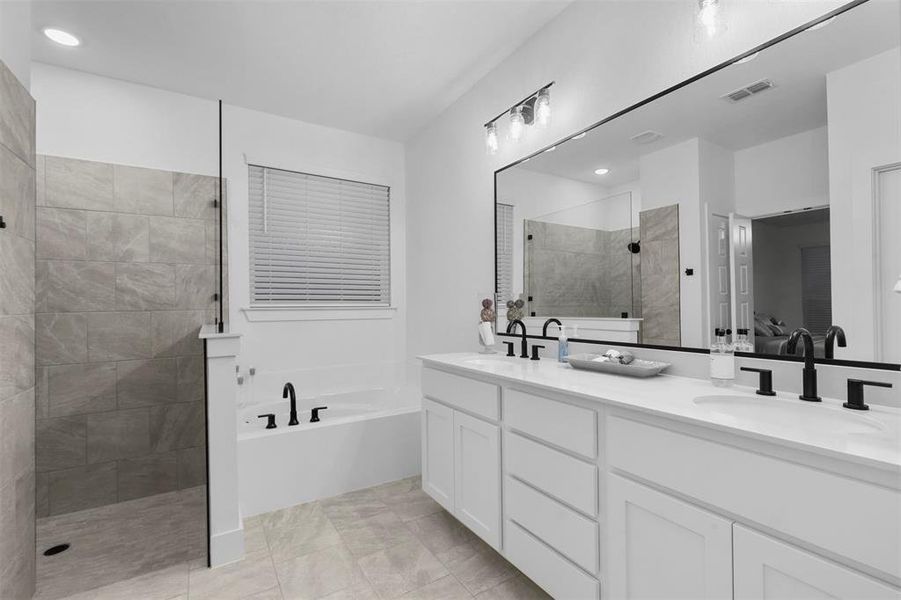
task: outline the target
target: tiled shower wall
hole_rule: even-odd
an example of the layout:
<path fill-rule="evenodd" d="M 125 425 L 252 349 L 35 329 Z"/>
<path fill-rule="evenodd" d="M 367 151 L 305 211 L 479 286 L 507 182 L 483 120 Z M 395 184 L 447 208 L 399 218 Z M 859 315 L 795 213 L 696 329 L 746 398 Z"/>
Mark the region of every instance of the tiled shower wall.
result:
<path fill-rule="evenodd" d="M 642 312 L 641 343 L 674 346 L 681 346 L 680 276 L 679 231 L 679 205 L 673 205 L 640 212 L 641 270 L 641 298 Z"/>
<path fill-rule="evenodd" d="M 6 227 L 0 229 L 0 598 L 31 598 L 35 588 L 34 417 L 34 337 L 35 167 L 35 102 L 4 63 L 0 62 L 0 214 Z"/>
<path fill-rule="evenodd" d="M 35 332 L 37 389 L 36 455 L 38 516 L 55 515 L 199 485 L 205 483 L 205 437 L 203 347 L 196 337 L 201 324 L 214 322 L 218 233 L 215 178 L 49 156 L 38 156 Z"/>

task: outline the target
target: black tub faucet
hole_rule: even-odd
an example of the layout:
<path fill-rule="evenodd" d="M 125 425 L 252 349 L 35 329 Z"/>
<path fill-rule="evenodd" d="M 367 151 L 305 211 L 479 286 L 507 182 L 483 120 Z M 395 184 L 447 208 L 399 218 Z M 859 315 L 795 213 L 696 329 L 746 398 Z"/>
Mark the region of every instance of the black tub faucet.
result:
<path fill-rule="evenodd" d="M 835 325 L 831 325 L 826 332 L 824 357 L 827 359 L 834 359 L 834 350 L 836 339 L 839 347 L 847 347 L 846 335 L 842 327 Z"/>
<path fill-rule="evenodd" d="M 804 328 L 797 328 L 791 334 L 787 344 L 787 351 L 790 355 L 795 353 L 799 339 L 803 339 L 804 345 L 804 361 L 805 365 L 803 371 L 803 393 L 798 397 L 804 401 L 818 402 L 822 400 L 817 394 L 817 375 L 815 366 L 814 345 L 812 337 L 809 331 Z"/>
<path fill-rule="evenodd" d="M 292 383 L 288 382 L 283 386 L 283 398 L 290 398 L 290 419 L 288 425 L 293 426 L 299 424 L 297 413 L 295 388 Z"/>
<path fill-rule="evenodd" d="M 517 319 L 511 322 L 508 331 L 510 333 L 514 333 L 517 326 L 521 327 L 521 352 L 520 357 L 527 359 L 529 358 L 528 349 L 528 345 L 526 327 L 522 321 Z"/>
<path fill-rule="evenodd" d="M 550 324 L 557 324 L 558 328 L 562 328 L 562 322 L 556 318 L 549 318 L 544 322 L 542 330 L 542 336 L 547 338 L 547 329 Z"/>

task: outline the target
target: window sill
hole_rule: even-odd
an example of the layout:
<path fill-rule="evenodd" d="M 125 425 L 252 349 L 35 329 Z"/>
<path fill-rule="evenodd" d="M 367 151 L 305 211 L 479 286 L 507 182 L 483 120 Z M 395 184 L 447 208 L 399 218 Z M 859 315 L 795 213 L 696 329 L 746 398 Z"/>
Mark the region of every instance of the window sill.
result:
<path fill-rule="evenodd" d="M 265 306 L 252 306 L 241 309 L 249 322 L 319 321 L 369 320 L 390 319 L 395 317 L 398 308 L 391 306 L 369 307 L 333 307 Z"/>

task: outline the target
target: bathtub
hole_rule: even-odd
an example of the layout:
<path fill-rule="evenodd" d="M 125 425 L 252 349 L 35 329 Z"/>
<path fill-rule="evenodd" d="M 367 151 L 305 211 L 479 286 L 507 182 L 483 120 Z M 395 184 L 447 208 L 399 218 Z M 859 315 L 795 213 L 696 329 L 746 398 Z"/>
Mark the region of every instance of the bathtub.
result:
<path fill-rule="evenodd" d="M 267 372 L 259 369 L 239 387 L 238 416 L 238 452 L 239 490 L 242 516 L 246 517 L 420 474 L 420 393 L 415 370 L 392 362 L 289 371 Z M 290 381 L 295 387 L 300 425 L 288 427 L 289 401 L 282 398 L 283 384 Z M 268 412 L 276 415 L 277 429 L 266 429 L 266 420 L 257 417 Z M 311 408 L 328 406 L 319 412 L 320 422 L 310 423 Z"/>

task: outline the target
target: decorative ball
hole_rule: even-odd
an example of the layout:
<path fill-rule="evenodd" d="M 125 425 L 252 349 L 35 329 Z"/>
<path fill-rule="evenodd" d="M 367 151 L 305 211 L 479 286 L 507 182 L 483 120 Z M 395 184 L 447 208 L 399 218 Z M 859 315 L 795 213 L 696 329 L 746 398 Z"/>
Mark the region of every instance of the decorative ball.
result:
<path fill-rule="evenodd" d="M 508 300 L 506 304 L 507 308 L 509 309 L 513 309 L 515 305 L 514 301 L 512 300 Z"/>
<path fill-rule="evenodd" d="M 480 314 L 481 318 L 481 321 L 486 322 L 491 322 L 495 320 L 496 312 L 492 309 L 488 307 L 483 308 Z"/>
<path fill-rule="evenodd" d="M 514 304 L 515 308 L 520 309 L 524 308 L 525 302 L 521 299 L 517 299 Z"/>
<path fill-rule="evenodd" d="M 486 309 L 490 309 L 493 305 L 493 301 L 487 298 L 482 300 L 482 307 Z"/>

